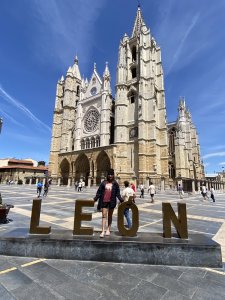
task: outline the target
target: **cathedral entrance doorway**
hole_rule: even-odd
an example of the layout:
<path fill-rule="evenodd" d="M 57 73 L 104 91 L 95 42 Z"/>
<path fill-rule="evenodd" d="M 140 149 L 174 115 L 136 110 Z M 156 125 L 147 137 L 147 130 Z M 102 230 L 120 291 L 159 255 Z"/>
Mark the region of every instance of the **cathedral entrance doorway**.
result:
<path fill-rule="evenodd" d="M 101 151 L 98 156 L 96 161 L 97 165 L 96 182 L 97 186 L 98 185 L 102 182 L 100 181 L 107 176 L 107 172 L 111 167 L 110 159 L 105 151 Z"/>
<path fill-rule="evenodd" d="M 75 165 L 75 181 L 79 181 L 82 180 L 84 181 L 86 186 L 88 185 L 88 177 L 90 174 L 90 166 L 89 161 L 86 155 L 85 154 L 80 154 L 76 160 Z"/>
<path fill-rule="evenodd" d="M 192 192 L 192 179 L 184 179 L 182 180 L 183 184 L 183 190 L 186 192 Z"/>
<path fill-rule="evenodd" d="M 62 185 L 66 185 L 68 184 L 68 180 L 69 176 L 70 166 L 68 160 L 65 158 L 64 158 L 60 165 L 61 173 L 62 180 L 61 183 Z"/>

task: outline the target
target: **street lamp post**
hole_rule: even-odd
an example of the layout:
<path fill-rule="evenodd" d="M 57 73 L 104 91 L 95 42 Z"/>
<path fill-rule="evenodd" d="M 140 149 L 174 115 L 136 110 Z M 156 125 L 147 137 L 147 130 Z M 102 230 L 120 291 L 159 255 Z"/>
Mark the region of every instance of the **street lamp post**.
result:
<path fill-rule="evenodd" d="M 0 120 L 0 134 L 1 132 L 1 131 L 3 123 L 3 119 L 1 117 Z"/>
<path fill-rule="evenodd" d="M 222 182 L 224 183 L 225 179 L 224 176 L 225 178 L 224 166 L 222 166 L 222 170 L 221 177 Z"/>

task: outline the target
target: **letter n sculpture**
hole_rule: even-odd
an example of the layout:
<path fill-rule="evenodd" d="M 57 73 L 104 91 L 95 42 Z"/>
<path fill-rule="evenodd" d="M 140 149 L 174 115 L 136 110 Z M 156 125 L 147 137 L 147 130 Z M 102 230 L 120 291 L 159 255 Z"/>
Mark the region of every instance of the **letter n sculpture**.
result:
<path fill-rule="evenodd" d="M 187 220 L 186 208 L 186 204 L 184 203 L 177 203 L 178 211 L 178 218 L 176 215 L 170 203 L 162 203 L 163 224 L 163 234 L 164 238 L 170 238 L 172 237 L 171 228 L 171 222 L 172 222 L 176 229 L 178 236 L 183 239 L 188 239 Z"/>

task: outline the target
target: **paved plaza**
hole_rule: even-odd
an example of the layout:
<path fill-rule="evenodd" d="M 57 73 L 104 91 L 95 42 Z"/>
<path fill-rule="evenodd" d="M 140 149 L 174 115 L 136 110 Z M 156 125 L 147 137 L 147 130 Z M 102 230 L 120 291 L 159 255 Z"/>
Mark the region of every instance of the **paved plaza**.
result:
<path fill-rule="evenodd" d="M 224 269 L 193 268 L 183 267 L 157 266 L 75 261 L 56 260 L 18 257 L 0 256 L 0 299 L 108 299 L 225 299 L 225 274 Z M 154 205 L 150 203 L 150 197 L 146 194 L 144 199 L 137 198 L 136 204 L 138 205 L 140 220 L 139 232 L 157 232 L 162 233 L 162 201 L 171 201 L 175 211 L 177 201 L 187 202 L 188 224 L 188 233 L 202 233 L 220 243 L 222 247 L 223 263 L 225 262 L 225 193 L 216 193 L 216 204 L 209 200 L 203 201 L 201 194 L 193 195 L 185 194 L 184 199 L 180 200 L 176 192 L 156 193 Z M 94 188 L 78 193 L 73 188 L 52 186 L 47 197 L 42 200 L 41 226 L 50 226 L 54 229 L 66 229 L 73 230 L 74 212 L 74 205 L 75 199 L 92 199 L 96 192 Z M 15 205 L 8 215 L 13 221 L 7 224 L 0 225 L 0 235 L 17 227 L 29 227 L 32 203 L 32 199 L 36 197 L 36 187 L 27 185 L 20 186 L 14 185 L 10 186 L 1 185 L 0 190 L 4 202 Z M 95 231 L 101 230 L 101 213 L 97 212 L 95 207 L 86 210 L 93 212 L 92 220 L 86 224 L 93 227 Z M 117 213 L 115 210 L 113 221 L 112 230 L 117 232 Z"/>

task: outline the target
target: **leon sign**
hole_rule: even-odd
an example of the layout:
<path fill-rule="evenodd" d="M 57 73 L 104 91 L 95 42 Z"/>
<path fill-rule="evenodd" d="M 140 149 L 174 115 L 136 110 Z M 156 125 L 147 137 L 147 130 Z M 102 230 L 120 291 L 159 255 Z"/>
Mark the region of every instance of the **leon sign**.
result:
<path fill-rule="evenodd" d="M 173 223 L 179 237 L 179 238 L 186 239 L 188 238 L 187 222 L 186 203 L 177 203 L 178 213 L 177 217 L 170 203 L 168 202 L 163 202 L 162 205 L 163 227 L 163 238 L 171 238 L 172 236 L 171 223 Z M 119 205 L 118 210 L 117 224 L 118 230 L 122 236 L 136 236 L 139 226 L 139 213 L 138 208 L 130 197 L 129 201 L 125 202 Z M 75 201 L 74 224 L 73 231 L 73 235 L 93 235 L 94 231 L 93 227 L 86 227 L 82 226 L 82 221 L 92 221 L 92 213 L 85 213 L 81 210 L 86 207 L 94 207 L 94 200 L 79 200 L 79 199 Z M 30 234 L 42 234 L 46 235 L 51 233 L 51 227 L 43 227 L 39 226 L 40 221 L 41 207 L 41 201 L 43 200 L 39 199 L 33 199 L 33 203 L 31 216 L 30 229 Z M 129 230 L 124 225 L 124 212 L 125 208 L 130 208 L 132 212 L 132 226 Z"/>

